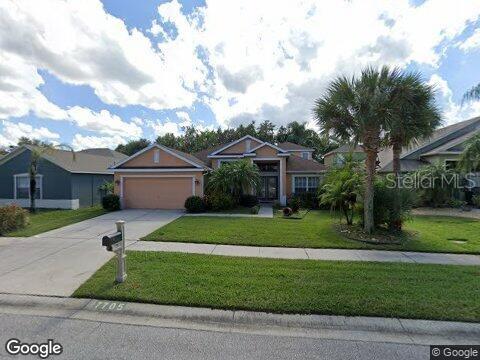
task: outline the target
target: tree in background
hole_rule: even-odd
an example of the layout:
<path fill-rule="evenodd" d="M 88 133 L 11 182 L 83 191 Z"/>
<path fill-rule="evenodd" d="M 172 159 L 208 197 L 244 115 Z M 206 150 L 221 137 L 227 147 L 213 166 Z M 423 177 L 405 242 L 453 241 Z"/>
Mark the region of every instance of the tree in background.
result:
<path fill-rule="evenodd" d="M 466 92 L 463 97 L 462 102 L 475 100 L 479 100 L 480 98 L 480 83 L 479 83 Z"/>
<path fill-rule="evenodd" d="M 361 143 L 366 154 L 366 173 L 364 197 L 364 232 L 371 234 L 374 230 L 373 206 L 374 196 L 374 182 L 376 171 L 376 164 L 378 153 L 385 143 L 385 131 L 389 126 L 392 120 L 391 113 L 394 109 L 392 101 L 392 85 L 398 80 L 400 73 L 396 68 L 392 70 L 386 66 L 378 70 L 369 67 L 363 70 L 359 77 L 354 76 L 350 78 L 340 77 L 331 82 L 324 96 L 316 100 L 314 111 L 318 124 L 326 136 L 332 134 L 346 142 Z"/>
<path fill-rule="evenodd" d="M 480 171 L 480 133 L 471 138 L 466 142 L 464 151 L 463 151 L 460 159 L 459 164 L 460 169 L 466 172 L 471 172 Z"/>
<path fill-rule="evenodd" d="M 148 139 L 141 138 L 141 139 L 129 141 L 128 143 L 124 144 L 119 144 L 116 148 L 115 150 L 124 154 L 130 156 L 152 144 L 151 143 Z"/>

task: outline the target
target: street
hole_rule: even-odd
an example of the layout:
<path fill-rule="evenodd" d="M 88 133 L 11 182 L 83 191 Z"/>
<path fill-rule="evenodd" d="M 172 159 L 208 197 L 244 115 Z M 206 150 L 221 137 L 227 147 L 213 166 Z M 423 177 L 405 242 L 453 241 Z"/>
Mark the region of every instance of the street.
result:
<path fill-rule="evenodd" d="M 63 346 L 63 353 L 58 356 L 51 356 L 50 359 L 219 359 L 364 359 L 429 359 L 429 346 L 412 345 L 378 342 L 321 339 L 315 338 L 280 336 L 230 332 L 195 330 L 123 324 L 31 315 L 8 314 L 4 313 L 0 315 L 0 336 L 1 348 L 0 359 L 7 355 L 4 345 L 9 338 L 17 338 L 23 342 L 33 342 L 42 343 L 52 339 Z M 15 356 L 20 359 L 39 357 Z"/>

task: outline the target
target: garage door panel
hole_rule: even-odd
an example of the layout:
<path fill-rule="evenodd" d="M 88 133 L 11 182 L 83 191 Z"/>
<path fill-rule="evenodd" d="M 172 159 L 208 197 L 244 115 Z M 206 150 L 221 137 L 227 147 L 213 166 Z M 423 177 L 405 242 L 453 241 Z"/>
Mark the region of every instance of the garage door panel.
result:
<path fill-rule="evenodd" d="M 124 208 L 168 209 L 180 209 L 184 208 L 185 199 L 193 194 L 192 181 L 192 177 L 167 177 L 163 178 L 159 177 L 145 178 L 127 178 L 124 178 Z"/>

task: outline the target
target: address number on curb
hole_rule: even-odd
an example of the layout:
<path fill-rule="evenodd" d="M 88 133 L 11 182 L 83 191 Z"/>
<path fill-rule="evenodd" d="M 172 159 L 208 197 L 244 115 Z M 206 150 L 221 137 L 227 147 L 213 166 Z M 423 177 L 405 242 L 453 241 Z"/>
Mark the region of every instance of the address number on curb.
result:
<path fill-rule="evenodd" d="M 124 309 L 125 303 L 118 302 L 104 301 L 97 301 L 94 307 L 95 310 L 106 311 L 121 311 Z"/>

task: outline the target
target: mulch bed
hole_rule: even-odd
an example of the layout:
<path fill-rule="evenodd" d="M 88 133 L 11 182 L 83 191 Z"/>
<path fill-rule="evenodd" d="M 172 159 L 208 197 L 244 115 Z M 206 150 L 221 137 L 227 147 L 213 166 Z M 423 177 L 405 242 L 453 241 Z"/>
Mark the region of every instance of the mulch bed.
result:
<path fill-rule="evenodd" d="M 408 232 L 404 231 L 399 234 L 392 233 L 385 229 L 377 229 L 374 234 L 366 234 L 361 227 L 355 225 L 337 224 L 333 226 L 340 234 L 348 239 L 376 245 L 400 245 L 406 241 L 414 235 L 412 232 Z"/>

